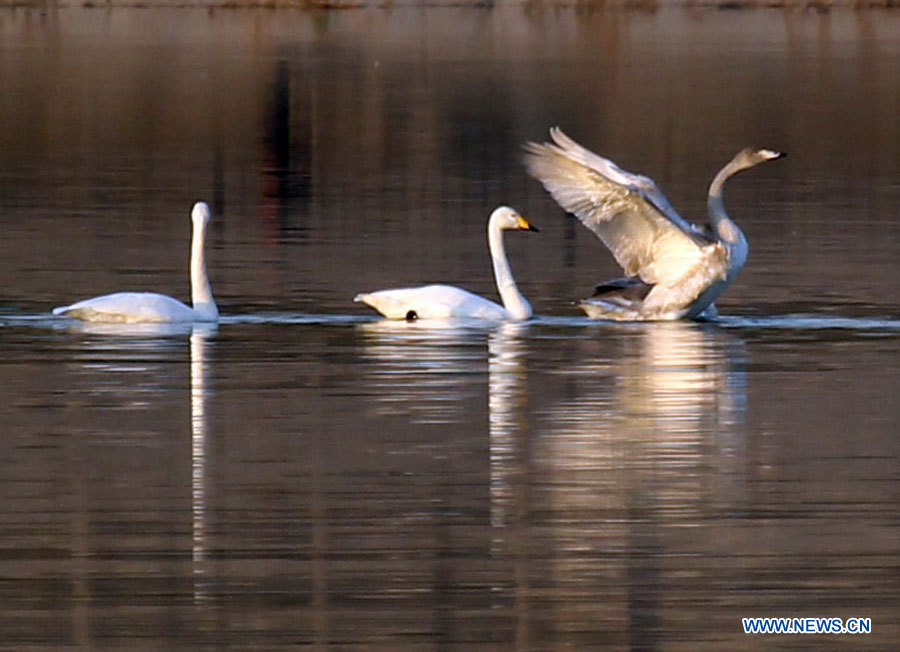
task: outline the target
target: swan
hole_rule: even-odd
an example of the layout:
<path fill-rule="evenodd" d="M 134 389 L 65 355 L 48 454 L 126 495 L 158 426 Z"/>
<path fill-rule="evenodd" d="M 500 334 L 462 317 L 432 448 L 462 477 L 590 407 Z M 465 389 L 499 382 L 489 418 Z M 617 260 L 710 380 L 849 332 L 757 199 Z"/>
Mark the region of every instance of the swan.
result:
<path fill-rule="evenodd" d="M 489 218 L 487 230 L 489 247 L 497 286 L 503 306 L 459 288 L 446 285 L 430 285 L 412 288 L 391 289 L 358 294 L 353 301 L 365 303 L 389 319 L 441 319 L 470 318 L 497 321 L 525 321 L 534 314 L 530 305 L 517 288 L 504 248 L 502 230 L 539 231 L 523 217 L 509 206 L 501 206 L 494 210 Z"/>
<path fill-rule="evenodd" d="M 597 285 L 595 294 L 579 304 L 590 318 L 621 321 L 639 321 L 712 318 L 717 313 L 713 302 L 731 283 L 746 262 L 749 248 L 745 236 L 725 211 L 722 194 L 725 181 L 738 172 L 786 155 L 767 149 L 744 149 L 719 171 L 710 185 L 708 197 L 708 225 L 702 230 L 682 218 L 650 178 L 624 171 L 614 163 L 593 153 L 572 140 L 558 126 L 549 130 L 553 143 L 526 143 L 525 164 L 530 174 L 539 180 L 561 206 L 576 216 L 603 241 L 627 276 Z"/>
<path fill-rule="evenodd" d="M 205 267 L 204 244 L 206 228 L 210 218 L 210 209 L 205 202 L 197 202 L 193 207 L 191 215 L 193 226 L 190 269 L 192 296 L 192 308 L 166 295 L 146 292 L 122 292 L 105 295 L 85 300 L 66 306 L 54 308 L 52 314 L 93 322 L 139 323 L 214 322 L 218 320 L 218 310 L 212 294 Z"/>

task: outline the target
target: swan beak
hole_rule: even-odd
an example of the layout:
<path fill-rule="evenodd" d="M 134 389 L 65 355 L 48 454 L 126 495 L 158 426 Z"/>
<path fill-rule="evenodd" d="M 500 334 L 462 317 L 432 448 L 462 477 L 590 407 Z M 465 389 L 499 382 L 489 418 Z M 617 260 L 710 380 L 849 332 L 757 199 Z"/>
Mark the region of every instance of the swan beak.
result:
<path fill-rule="evenodd" d="M 537 232 L 539 232 L 539 229 L 530 224 L 525 218 L 518 214 L 516 218 L 517 226 L 518 230 Z"/>
<path fill-rule="evenodd" d="M 766 149 L 761 151 L 766 160 L 773 160 L 786 157 L 788 155 L 784 152 L 780 152 Z"/>

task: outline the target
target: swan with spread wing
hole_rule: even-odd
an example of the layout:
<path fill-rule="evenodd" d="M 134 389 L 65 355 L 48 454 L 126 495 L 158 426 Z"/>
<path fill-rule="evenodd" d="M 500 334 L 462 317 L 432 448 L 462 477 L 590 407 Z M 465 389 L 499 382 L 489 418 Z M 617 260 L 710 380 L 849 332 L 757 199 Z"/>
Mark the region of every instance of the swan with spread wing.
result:
<path fill-rule="evenodd" d="M 561 206 L 574 215 L 603 241 L 627 276 L 599 284 L 594 295 L 579 304 L 590 318 L 620 321 L 642 321 L 707 318 L 715 315 L 714 301 L 732 282 L 747 260 L 748 246 L 745 236 L 725 211 L 722 194 L 725 181 L 738 172 L 785 155 L 768 149 L 744 149 L 719 171 L 710 185 L 708 197 L 708 225 L 702 230 L 682 218 L 650 178 L 622 170 L 614 163 L 584 148 L 556 127 L 550 130 L 551 142 L 526 144 L 525 162 L 530 174 L 539 180 Z"/>

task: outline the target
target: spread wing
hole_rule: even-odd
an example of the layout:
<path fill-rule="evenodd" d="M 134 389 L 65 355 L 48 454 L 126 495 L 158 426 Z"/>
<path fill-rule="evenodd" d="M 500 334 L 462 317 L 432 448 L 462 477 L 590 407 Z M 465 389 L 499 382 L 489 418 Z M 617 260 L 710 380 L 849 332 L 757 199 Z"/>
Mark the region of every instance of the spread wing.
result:
<path fill-rule="evenodd" d="M 645 283 L 656 284 L 679 279 L 702 258 L 701 248 L 710 243 L 710 239 L 680 217 L 650 178 L 624 171 L 612 162 L 586 150 L 556 127 L 549 130 L 553 143 L 526 143 L 525 163 L 531 175 L 538 179 L 563 208 L 576 216 L 603 241 L 628 276 L 639 276 Z"/>

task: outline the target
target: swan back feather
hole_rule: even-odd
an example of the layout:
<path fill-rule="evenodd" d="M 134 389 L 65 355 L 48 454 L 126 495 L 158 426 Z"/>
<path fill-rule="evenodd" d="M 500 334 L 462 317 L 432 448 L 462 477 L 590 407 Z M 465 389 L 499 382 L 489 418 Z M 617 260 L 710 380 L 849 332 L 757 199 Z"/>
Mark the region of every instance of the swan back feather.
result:
<path fill-rule="evenodd" d="M 81 301 L 71 305 L 55 308 L 52 314 L 86 321 L 114 323 L 151 323 L 199 321 L 194 310 L 178 300 L 161 294 L 145 292 L 119 292 Z"/>
<path fill-rule="evenodd" d="M 434 284 L 420 287 L 391 289 L 358 294 L 353 301 L 365 303 L 389 319 L 427 319 L 442 320 L 458 318 L 469 318 L 499 321 L 511 319 L 510 313 L 500 305 L 460 288 L 447 285 Z"/>

